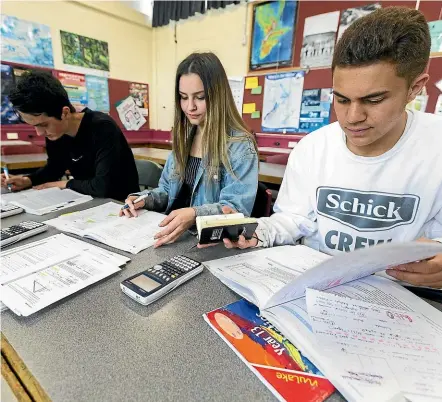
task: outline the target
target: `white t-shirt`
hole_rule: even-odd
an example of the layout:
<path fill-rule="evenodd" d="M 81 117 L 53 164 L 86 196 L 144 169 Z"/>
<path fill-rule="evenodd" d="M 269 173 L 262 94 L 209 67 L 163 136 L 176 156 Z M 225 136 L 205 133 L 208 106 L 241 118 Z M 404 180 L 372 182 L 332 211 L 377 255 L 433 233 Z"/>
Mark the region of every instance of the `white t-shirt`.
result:
<path fill-rule="evenodd" d="M 433 238 L 442 237 L 442 117 L 418 112 L 408 112 L 407 124 L 403 135 L 391 150 L 377 157 L 364 157 L 355 155 L 346 147 L 345 136 L 337 121 L 306 136 L 291 153 L 275 207 L 275 214 L 268 218 L 260 218 L 257 234 L 264 246 L 293 244 L 303 236 L 304 244 L 329 254 L 335 254 L 390 241 L 397 242 L 411 241 L 420 237 Z"/>

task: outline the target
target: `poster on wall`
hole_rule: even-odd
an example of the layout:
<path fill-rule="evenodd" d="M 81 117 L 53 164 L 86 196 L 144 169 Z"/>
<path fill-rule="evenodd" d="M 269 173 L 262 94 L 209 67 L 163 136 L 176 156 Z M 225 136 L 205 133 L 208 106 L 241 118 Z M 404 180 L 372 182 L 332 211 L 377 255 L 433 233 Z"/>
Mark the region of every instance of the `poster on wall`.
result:
<path fill-rule="evenodd" d="M 341 12 L 340 21 L 337 40 L 339 40 L 342 35 L 345 31 L 352 23 L 358 19 L 371 13 L 377 9 L 381 8 L 381 5 L 378 3 L 366 5 L 359 7 L 346 9 Z"/>
<path fill-rule="evenodd" d="M 442 20 L 437 20 L 439 21 L 433 21 L 428 23 L 430 31 L 431 39 L 431 52 L 442 52 Z"/>
<path fill-rule="evenodd" d="M 134 100 L 130 95 L 129 97 L 120 102 L 116 105 L 116 109 L 118 113 L 120 119 L 122 123 L 127 130 L 139 130 L 146 122 L 146 120 L 139 109 Z"/>
<path fill-rule="evenodd" d="M 139 109 L 141 114 L 145 117 L 147 117 L 149 113 L 148 104 L 148 85 L 146 84 L 134 83 L 130 83 L 129 92 L 130 95 Z"/>
<path fill-rule="evenodd" d="M 333 96 L 331 88 L 323 88 L 321 89 L 309 89 L 303 91 L 301 106 L 300 117 L 299 132 L 303 132 L 310 133 L 330 123 L 330 113 Z"/>
<path fill-rule="evenodd" d="M 280 0 L 278 1 L 268 2 L 255 5 L 253 9 L 253 21 L 252 26 L 249 70 L 255 70 L 275 67 L 278 66 L 292 66 L 294 42 L 294 36 L 296 25 L 297 1 L 290 1 Z"/>
<path fill-rule="evenodd" d="M 62 48 L 63 60 L 65 64 L 82 67 L 99 70 L 109 71 L 109 58 L 108 43 L 106 42 L 64 31 L 60 31 Z"/>
<path fill-rule="evenodd" d="M 11 62 L 44 67 L 54 67 L 53 53 L 51 32 L 48 26 L 20 19 L 11 16 L 1 15 L 1 56 L 2 60 Z"/>
<path fill-rule="evenodd" d="M 244 77 L 228 77 L 229 84 L 234 100 L 236 106 L 241 116 L 242 110 L 243 99 L 244 93 Z"/>
<path fill-rule="evenodd" d="M 300 110 L 305 71 L 298 71 L 296 72 L 291 72 L 267 75 L 265 78 L 262 116 L 262 130 L 265 132 L 274 132 L 291 133 L 299 131 L 299 126 Z"/>
<path fill-rule="evenodd" d="M 63 86 L 66 90 L 70 101 L 75 108 L 78 113 L 88 106 L 88 100 L 86 84 L 84 75 L 77 74 L 64 72 L 58 72 L 58 78 Z"/>
<path fill-rule="evenodd" d="M 0 110 L 1 114 L 1 124 L 15 124 L 20 122 L 19 116 L 15 111 L 12 104 L 9 100 L 8 95 L 14 86 L 14 77 L 13 68 L 8 65 L 0 64 L 1 72 L 1 106 Z"/>
<path fill-rule="evenodd" d="M 331 67 L 335 43 L 336 34 L 338 27 L 340 11 L 336 11 L 306 18 L 305 21 L 303 37 L 303 44 L 301 50 L 301 67 Z"/>
<path fill-rule="evenodd" d="M 110 109 L 109 92 L 108 82 L 107 78 L 90 75 L 86 75 L 85 78 L 87 93 L 87 105 L 90 109 L 107 113 L 109 113 Z"/>

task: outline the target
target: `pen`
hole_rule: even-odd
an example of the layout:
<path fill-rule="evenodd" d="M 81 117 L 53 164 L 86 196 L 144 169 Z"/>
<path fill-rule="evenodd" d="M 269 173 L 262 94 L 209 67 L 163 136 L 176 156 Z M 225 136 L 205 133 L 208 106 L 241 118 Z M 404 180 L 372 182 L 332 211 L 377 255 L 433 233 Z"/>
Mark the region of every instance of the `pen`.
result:
<path fill-rule="evenodd" d="M 3 169 L 6 179 L 9 180 L 9 172 L 7 167 L 4 167 Z M 8 184 L 7 187 L 9 191 L 12 191 L 12 185 L 10 184 Z"/>
<path fill-rule="evenodd" d="M 133 204 L 135 204 L 143 200 L 149 196 L 150 195 L 150 191 L 149 193 L 142 195 L 137 198 L 133 201 Z M 128 209 L 130 205 L 126 204 L 120 209 L 123 210 Z"/>

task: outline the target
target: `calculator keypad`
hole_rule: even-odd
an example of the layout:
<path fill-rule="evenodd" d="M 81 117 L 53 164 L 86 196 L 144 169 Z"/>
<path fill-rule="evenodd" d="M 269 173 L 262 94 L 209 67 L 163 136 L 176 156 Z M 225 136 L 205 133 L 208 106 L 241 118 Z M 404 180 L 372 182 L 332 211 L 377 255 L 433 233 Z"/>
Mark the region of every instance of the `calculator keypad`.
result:
<path fill-rule="evenodd" d="M 4 240 L 14 236 L 16 236 L 36 228 L 43 226 L 44 224 L 38 222 L 28 221 L 24 221 L 26 222 L 22 222 L 18 225 L 14 225 L 7 228 L 1 230 L 1 240 Z"/>
<path fill-rule="evenodd" d="M 149 273 L 154 275 L 166 282 L 166 283 L 174 280 L 185 274 L 191 270 L 199 266 L 199 263 L 188 258 L 183 256 L 176 256 L 171 259 L 153 267 L 147 270 Z"/>

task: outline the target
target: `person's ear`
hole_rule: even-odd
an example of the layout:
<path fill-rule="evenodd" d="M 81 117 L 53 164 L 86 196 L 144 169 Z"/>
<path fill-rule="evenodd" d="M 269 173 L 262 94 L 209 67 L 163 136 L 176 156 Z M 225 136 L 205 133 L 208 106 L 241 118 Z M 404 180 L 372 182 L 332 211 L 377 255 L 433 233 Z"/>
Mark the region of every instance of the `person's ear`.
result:
<path fill-rule="evenodd" d="M 66 107 L 63 107 L 61 116 L 61 120 L 65 120 L 70 117 L 71 112 L 69 107 L 65 106 Z"/>
<path fill-rule="evenodd" d="M 415 99 L 416 97 L 421 91 L 427 83 L 429 79 L 429 75 L 425 73 L 423 73 L 418 76 L 418 77 L 414 79 L 409 88 L 409 91 L 407 99 L 407 104 Z"/>

